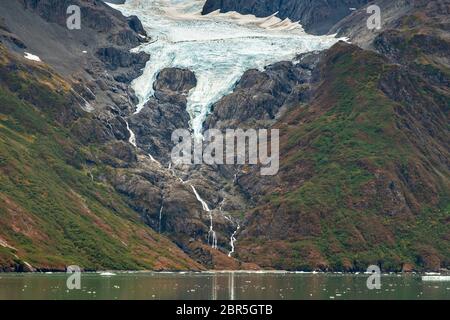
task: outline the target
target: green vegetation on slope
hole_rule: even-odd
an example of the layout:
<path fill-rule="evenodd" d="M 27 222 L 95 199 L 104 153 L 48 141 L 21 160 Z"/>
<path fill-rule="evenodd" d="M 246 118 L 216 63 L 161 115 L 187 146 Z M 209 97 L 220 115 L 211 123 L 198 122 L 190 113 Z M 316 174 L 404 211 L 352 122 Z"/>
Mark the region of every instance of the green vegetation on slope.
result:
<path fill-rule="evenodd" d="M 434 270 L 450 264 L 449 169 L 444 159 L 448 156 L 448 129 L 447 125 L 449 97 L 412 75 L 408 79 L 414 86 L 404 90 L 403 71 L 397 66 L 389 64 L 382 56 L 344 44 L 338 44 L 329 51 L 321 66 L 322 80 L 311 103 L 306 106 L 300 106 L 289 112 L 279 124 L 282 130 L 281 163 L 281 185 L 277 192 L 267 195 L 263 204 L 248 215 L 249 221 L 244 239 L 239 239 L 239 257 L 247 261 L 254 261 L 262 266 L 302 270 L 320 269 L 345 270 L 364 270 L 371 264 L 379 264 L 384 270 L 421 269 Z M 389 97 L 381 88 L 386 85 L 398 92 L 398 97 Z M 402 102 L 408 95 L 417 95 L 407 103 Z"/>
<path fill-rule="evenodd" d="M 168 240 L 154 232 L 140 221 L 139 215 L 128 207 L 123 199 L 108 185 L 92 180 L 86 162 L 90 157 L 89 150 L 78 143 L 60 123 L 82 116 L 69 90 L 69 86 L 44 66 L 33 66 L 15 60 L 1 47 L 0 62 L 0 270 L 28 270 L 27 263 L 40 270 L 52 269 L 63 270 L 67 265 L 76 264 L 87 270 L 110 269 L 131 270 L 154 269 L 196 269 L 200 267 Z"/>

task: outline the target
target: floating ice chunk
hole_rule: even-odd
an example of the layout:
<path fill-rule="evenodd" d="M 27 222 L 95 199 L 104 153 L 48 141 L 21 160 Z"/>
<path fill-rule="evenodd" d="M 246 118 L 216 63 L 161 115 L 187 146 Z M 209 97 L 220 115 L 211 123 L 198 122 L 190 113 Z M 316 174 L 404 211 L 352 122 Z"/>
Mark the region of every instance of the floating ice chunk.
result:
<path fill-rule="evenodd" d="M 422 276 L 422 281 L 431 282 L 445 282 L 450 281 L 450 276 L 446 276 L 438 275 L 440 276 L 434 275 L 436 276 Z"/>

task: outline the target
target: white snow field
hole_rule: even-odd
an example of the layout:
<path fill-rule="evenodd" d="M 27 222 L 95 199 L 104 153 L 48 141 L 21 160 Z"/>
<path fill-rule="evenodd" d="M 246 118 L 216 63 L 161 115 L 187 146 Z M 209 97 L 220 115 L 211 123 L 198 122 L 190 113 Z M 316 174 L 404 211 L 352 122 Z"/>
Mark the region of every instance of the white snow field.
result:
<path fill-rule="evenodd" d="M 187 68 L 195 73 L 199 84 L 189 93 L 187 110 L 191 118 L 191 126 L 195 137 L 201 137 L 203 123 L 210 111 L 212 104 L 231 91 L 244 72 L 250 69 L 262 69 L 269 64 L 285 60 L 293 60 L 297 54 L 317 50 L 322 50 L 330 47 L 339 40 L 334 36 L 315 36 L 306 34 L 300 24 L 292 22 L 288 19 L 283 21 L 273 16 L 265 18 L 257 18 L 251 15 L 241 15 L 235 12 L 223 14 L 217 11 L 205 16 L 200 15 L 205 0 L 128 0 L 122 5 L 110 5 L 122 12 L 125 16 L 137 15 L 152 41 L 133 50 L 150 53 L 151 57 L 145 68 L 143 75 L 133 81 L 132 85 L 140 101 L 136 112 L 138 113 L 153 94 L 153 84 L 158 72 L 167 67 Z"/>

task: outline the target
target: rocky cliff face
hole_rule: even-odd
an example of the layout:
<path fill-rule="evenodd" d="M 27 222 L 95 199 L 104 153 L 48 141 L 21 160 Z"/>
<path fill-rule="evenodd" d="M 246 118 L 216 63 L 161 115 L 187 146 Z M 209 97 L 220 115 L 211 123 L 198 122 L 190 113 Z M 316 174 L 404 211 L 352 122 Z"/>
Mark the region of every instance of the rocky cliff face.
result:
<path fill-rule="evenodd" d="M 334 0 L 330 1 L 320 0 L 316 1 L 308 0 L 284 0 L 280 1 L 262 0 L 207 0 L 203 10 L 203 14 L 207 14 L 214 11 L 219 10 L 223 12 L 234 11 L 244 14 L 252 14 L 261 17 L 266 17 L 276 13 L 281 19 L 289 18 L 293 21 L 299 21 L 308 33 L 317 34 L 325 34 L 338 22 L 352 12 L 351 9 L 362 7 L 370 1 L 366 0 Z"/>
<path fill-rule="evenodd" d="M 207 121 L 206 126 L 213 128 L 235 128 L 244 123 L 248 122 L 264 124 L 270 124 L 284 111 L 291 101 L 297 102 L 306 96 L 305 85 L 309 80 L 311 76 L 311 67 L 304 64 L 294 64 L 291 62 L 281 62 L 266 67 L 264 73 L 257 70 L 250 70 L 245 73 L 237 84 L 233 93 L 224 97 L 213 106 L 213 113 Z"/>
<path fill-rule="evenodd" d="M 146 40 L 142 25 L 136 21 L 135 17 L 125 18 L 118 12 L 114 11 L 102 1 L 57 1 L 43 0 L 37 1 L 16 0 L 1 2 L 2 23 L 9 32 L 3 31 L 2 41 L 6 47 L 21 54 L 26 51 L 40 57 L 43 62 L 51 66 L 54 70 L 74 83 L 75 91 L 88 101 L 94 110 L 117 112 L 125 114 L 134 108 L 133 104 L 128 102 L 134 97 L 126 85 L 133 79 L 138 76 L 148 56 L 130 53 L 130 50 Z M 81 9 L 81 30 L 69 30 L 65 24 L 69 16 L 66 12 L 69 5 L 78 5 Z M 13 34 L 15 40 L 10 40 Z"/>

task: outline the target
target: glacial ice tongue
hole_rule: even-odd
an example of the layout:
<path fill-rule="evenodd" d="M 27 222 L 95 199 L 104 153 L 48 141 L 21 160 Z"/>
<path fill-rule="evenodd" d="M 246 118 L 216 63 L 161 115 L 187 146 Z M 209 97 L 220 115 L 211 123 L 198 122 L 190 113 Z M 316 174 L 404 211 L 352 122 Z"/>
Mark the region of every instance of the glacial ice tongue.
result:
<path fill-rule="evenodd" d="M 211 106 L 223 96 L 231 92 L 235 84 L 246 70 L 253 69 L 262 69 L 269 64 L 285 60 L 292 60 L 297 54 L 317 50 L 322 50 L 330 47 L 339 40 L 333 36 L 315 36 L 306 34 L 300 24 L 286 20 L 282 21 L 275 17 L 259 18 L 249 15 L 241 15 L 234 12 L 224 14 L 217 12 L 202 17 L 201 10 L 206 0 L 129 0 L 123 5 L 110 5 L 119 10 L 126 16 L 134 15 L 138 16 L 152 41 L 133 50 L 150 53 L 151 57 L 141 76 L 133 81 L 132 85 L 139 100 L 137 114 L 153 94 L 153 84 L 159 71 L 168 67 L 186 68 L 194 72 L 197 78 L 197 86 L 189 92 L 187 108 L 194 136 L 201 137 L 203 124 L 211 110 Z"/>

